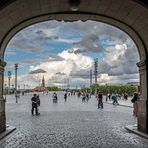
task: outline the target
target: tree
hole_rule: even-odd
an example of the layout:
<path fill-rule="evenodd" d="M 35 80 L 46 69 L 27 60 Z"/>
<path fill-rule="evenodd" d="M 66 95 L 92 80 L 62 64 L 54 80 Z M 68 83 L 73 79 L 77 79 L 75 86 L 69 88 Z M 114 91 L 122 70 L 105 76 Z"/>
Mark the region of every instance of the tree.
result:
<path fill-rule="evenodd" d="M 91 92 L 95 92 L 95 90 L 102 92 L 104 94 L 110 93 L 110 94 L 114 93 L 122 95 L 122 94 L 126 93 L 130 96 L 132 96 L 134 92 L 137 92 L 138 90 L 138 86 L 134 86 L 130 85 L 132 86 L 126 85 L 109 85 L 111 86 L 107 85 L 97 85 L 99 84 L 95 85 L 96 84 L 93 85 L 89 88 L 93 91 Z"/>
<path fill-rule="evenodd" d="M 48 87 L 48 90 L 51 91 L 61 91 L 61 89 L 59 87 L 55 86 L 52 86 Z"/>

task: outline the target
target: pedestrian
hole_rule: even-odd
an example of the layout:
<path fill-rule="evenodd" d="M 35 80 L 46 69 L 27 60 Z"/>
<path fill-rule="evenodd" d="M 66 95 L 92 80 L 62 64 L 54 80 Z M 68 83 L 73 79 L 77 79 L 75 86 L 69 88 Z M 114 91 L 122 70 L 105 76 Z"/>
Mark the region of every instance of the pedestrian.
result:
<path fill-rule="evenodd" d="M 67 93 L 65 93 L 64 95 L 65 103 L 67 100 Z"/>
<path fill-rule="evenodd" d="M 80 98 L 81 94 L 80 90 L 77 94 L 78 98 Z"/>
<path fill-rule="evenodd" d="M 101 107 L 103 110 L 103 94 L 101 92 L 97 93 L 97 97 L 96 95 L 98 102 L 98 109 Z"/>
<path fill-rule="evenodd" d="M 106 94 L 106 103 L 108 100 L 108 94 Z"/>
<path fill-rule="evenodd" d="M 138 113 L 138 102 L 140 98 L 139 94 L 135 92 L 133 98 L 132 97 L 131 101 L 133 104 L 133 116 L 137 117 Z"/>
<path fill-rule="evenodd" d="M 113 105 L 116 105 L 114 104 L 119 105 L 117 98 L 117 95 L 113 93 L 112 95 Z"/>
<path fill-rule="evenodd" d="M 112 94 L 108 94 L 108 97 L 110 101 L 111 95 Z"/>
<path fill-rule="evenodd" d="M 35 93 L 31 99 L 32 105 L 32 115 L 34 115 L 34 108 L 35 110 L 36 115 L 39 115 L 37 107 L 38 106 L 38 102 L 37 95 Z"/>
<path fill-rule="evenodd" d="M 40 98 L 38 94 L 37 96 L 37 106 L 38 114 L 40 114 L 39 111 L 40 102 Z"/>
<path fill-rule="evenodd" d="M 128 100 L 128 96 L 127 93 L 124 93 L 124 100 L 127 101 Z"/>
<path fill-rule="evenodd" d="M 86 102 L 85 101 L 86 96 L 84 92 L 82 94 L 82 102 Z"/>
<path fill-rule="evenodd" d="M 56 92 L 54 92 L 52 98 L 53 96 L 53 103 L 57 103 L 58 98 Z"/>
<path fill-rule="evenodd" d="M 86 93 L 86 100 L 88 103 L 89 99 L 89 93 Z"/>

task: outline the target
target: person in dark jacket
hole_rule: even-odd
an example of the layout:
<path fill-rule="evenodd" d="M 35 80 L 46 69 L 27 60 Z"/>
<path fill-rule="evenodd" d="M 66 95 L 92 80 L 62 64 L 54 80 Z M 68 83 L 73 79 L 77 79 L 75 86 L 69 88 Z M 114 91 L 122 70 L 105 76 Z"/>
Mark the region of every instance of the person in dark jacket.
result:
<path fill-rule="evenodd" d="M 65 92 L 64 97 L 66 103 L 67 100 L 67 92 Z"/>
<path fill-rule="evenodd" d="M 101 107 L 103 110 L 103 94 L 100 92 L 99 92 L 96 97 L 97 97 L 98 103 L 98 109 Z"/>
<path fill-rule="evenodd" d="M 38 107 L 38 99 L 36 94 L 35 93 L 31 99 L 32 105 L 32 115 L 34 115 L 34 108 L 35 110 L 36 115 L 39 115 L 37 107 Z"/>
<path fill-rule="evenodd" d="M 113 93 L 112 95 L 113 105 L 116 105 L 114 104 L 119 105 L 117 98 L 117 95 Z"/>
<path fill-rule="evenodd" d="M 138 104 L 140 97 L 138 93 L 136 92 L 135 92 L 133 97 L 131 101 L 132 101 L 133 105 L 133 116 L 137 117 L 138 113 Z"/>

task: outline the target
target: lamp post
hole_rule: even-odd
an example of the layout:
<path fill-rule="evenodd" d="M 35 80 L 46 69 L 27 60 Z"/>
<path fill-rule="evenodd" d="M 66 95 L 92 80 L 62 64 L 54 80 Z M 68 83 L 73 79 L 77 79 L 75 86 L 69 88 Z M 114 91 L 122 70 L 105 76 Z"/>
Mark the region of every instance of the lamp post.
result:
<path fill-rule="evenodd" d="M 92 70 L 90 70 L 90 88 L 92 84 Z"/>
<path fill-rule="evenodd" d="M 16 62 L 15 67 L 15 92 L 16 104 L 18 102 L 17 97 L 17 76 L 18 64 Z"/>
<path fill-rule="evenodd" d="M 12 73 L 11 71 L 8 71 L 8 94 L 10 94 L 10 81 Z"/>
<path fill-rule="evenodd" d="M 14 90 L 14 85 L 13 84 L 11 85 L 13 92 Z"/>

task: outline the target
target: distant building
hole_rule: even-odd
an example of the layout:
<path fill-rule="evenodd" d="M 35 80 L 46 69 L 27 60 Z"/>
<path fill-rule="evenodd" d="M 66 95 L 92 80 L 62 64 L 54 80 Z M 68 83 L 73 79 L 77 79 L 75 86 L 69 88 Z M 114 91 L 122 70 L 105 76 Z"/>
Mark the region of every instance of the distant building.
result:
<path fill-rule="evenodd" d="M 45 87 L 45 80 L 43 75 L 42 81 L 42 85 L 40 86 Z"/>
<path fill-rule="evenodd" d="M 127 85 L 139 86 L 141 84 L 138 82 L 128 82 Z"/>
<path fill-rule="evenodd" d="M 38 86 L 33 89 L 33 90 L 38 92 L 47 91 L 49 89 L 47 87 L 39 86 Z"/>

